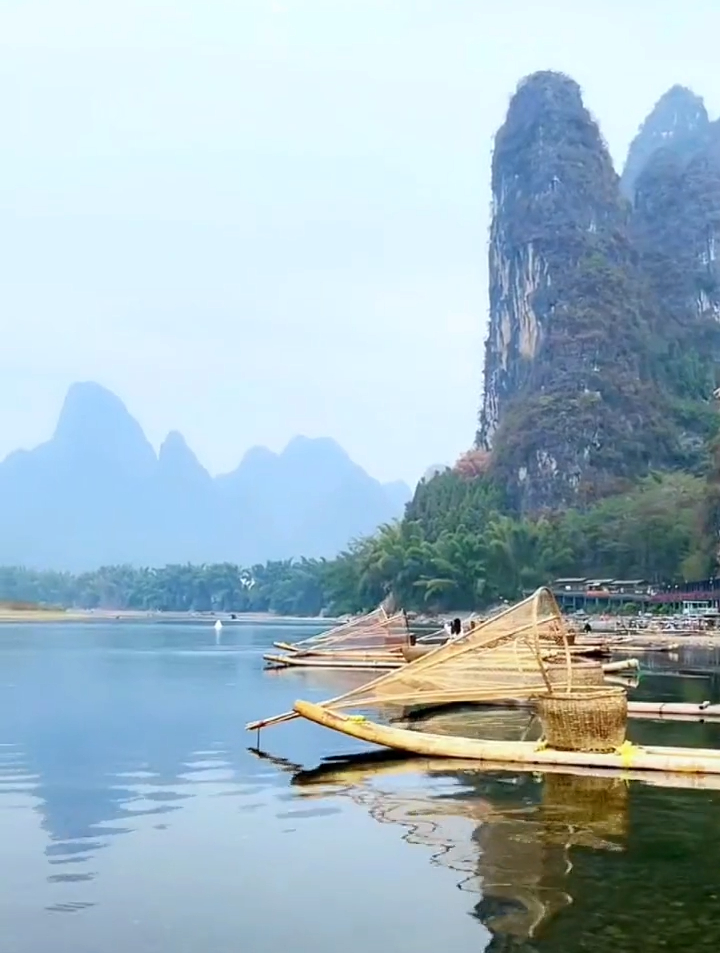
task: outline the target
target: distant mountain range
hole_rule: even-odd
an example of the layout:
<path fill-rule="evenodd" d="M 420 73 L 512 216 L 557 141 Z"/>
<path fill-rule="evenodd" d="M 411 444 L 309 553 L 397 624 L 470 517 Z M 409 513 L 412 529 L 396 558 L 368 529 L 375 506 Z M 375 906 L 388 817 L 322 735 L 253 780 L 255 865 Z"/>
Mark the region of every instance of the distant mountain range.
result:
<path fill-rule="evenodd" d="M 202 466 L 179 432 L 169 433 L 157 455 L 140 426 L 116 395 L 94 382 L 72 384 L 67 394 L 52 439 L 32 450 L 15 450 L 0 465 L 0 563 L 79 571 L 105 564 L 163 565 L 167 563 L 232 561 L 245 565 L 277 558 L 334 556 L 354 538 L 371 532 L 381 523 L 401 515 L 412 492 L 404 482 L 381 484 L 356 465 L 336 442 L 327 438 L 294 437 L 279 455 L 261 446 L 248 451 L 234 472 L 214 478 Z"/>

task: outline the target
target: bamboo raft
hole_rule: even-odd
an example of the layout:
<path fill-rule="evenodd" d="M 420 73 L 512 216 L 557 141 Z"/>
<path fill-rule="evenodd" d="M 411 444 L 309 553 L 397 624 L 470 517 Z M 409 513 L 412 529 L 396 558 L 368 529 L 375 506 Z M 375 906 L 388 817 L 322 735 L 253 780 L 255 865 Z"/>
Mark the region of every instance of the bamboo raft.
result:
<path fill-rule="evenodd" d="M 638 772 L 651 771 L 720 775 L 720 750 L 664 746 L 641 747 L 627 744 L 617 752 L 605 753 L 555 750 L 541 747 L 532 742 L 489 741 L 430 734 L 381 725 L 358 716 L 349 716 L 306 701 L 296 701 L 294 711 L 311 722 L 368 743 L 421 756 L 470 760 L 480 762 L 509 763 L 526 766 L 564 765 L 613 769 L 631 769 Z"/>
<path fill-rule="evenodd" d="M 283 655 L 267 653 L 263 657 L 270 667 L 287 668 L 295 668 L 299 667 L 374 671 L 399 669 L 404 665 L 425 657 L 437 649 L 440 644 L 450 644 L 446 642 L 437 644 L 415 645 L 408 644 L 381 650 L 369 651 L 361 649 L 315 650 L 303 651 L 296 648 L 290 653 Z M 569 646 L 569 652 L 573 658 L 606 658 L 612 654 L 605 645 L 597 645 Z M 640 666 L 636 659 L 626 659 L 617 662 L 607 663 L 606 672 L 636 669 Z"/>
<path fill-rule="evenodd" d="M 551 592 L 543 587 L 519 603 L 480 623 L 413 661 L 399 665 L 374 658 L 333 660 L 336 669 L 380 669 L 375 679 L 322 704 L 331 709 L 383 709 L 460 703 L 501 701 L 510 698 L 530 698 L 545 690 L 551 677 L 553 685 L 587 684 L 602 685 L 604 673 L 599 663 L 581 661 L 572 655 L 570 633 Z M 299 717 L 296 710 L 249 723 L 246 728 L 252 731 Z M 326 669 L 334 653 L 328 652 L 327 657 L 305 656 L 301 662 L 304 667 Z M 636 661 L 627 660 L 613 664 L 614 671 L 637 667 Z M 311 640 L 314 654 L 321 637 Z"/>
<path fill-rule="evenodd" d="M 446 774 L 449 768 L 447 757 L 410 755 L 385 748 L 344 755 L 328 756 L 316 767 L 308 768 L 284 758 L 275 757 L 257 748 L 249 748 L 250 753 L 282 770 L 292 774 L 291 784 L 301 787 L 319 785 L 325 794 L 329 784 L 353 786 L 388 775 Z M 625 781 L 635 781 L 647 786 L 678 789 L 701 790 L 720 790 L 720 775 L 675 772 L 671 771 L 644 771 L 622 768 L 557 764 L 537 765 L 537 771 L 544 776 L 559 774 L 566 777 L 621 779 Z M 451 766 L 454 772 L 490 773 L 527 771 L 527 765 L 520 762 L 452 758 Z"/>
<path fill-rule="evenodd" d="M 671 747 L 638 747 L 626 740 L 625 725 L 629 713 L 637 717 L 675 717 L 705 720 L 720 715 L 720 706 L 649 703 L 628 703 L 625 689 L 603 686 L 603 667 L 597 662 L 583 662 L 573 656 L 567 626 L 550 591 L 543 588 L 523 601 L 431 651 L 337 697 L 318 704 L 297 700 L 292 711 L 245 726 L 251 731 L 300 716 L 327 728 L 369 743 L 422 756 L 539 766 L 554 765 L 660 772 L 720 775 L 720 751 Z M 534 706 L 542 724 L 544 742 L 507 741 L 420 732 L 368 720 L 364 714 L 344 714 L 350 709 L 361 713 L 373 708 L 386 716 L 399 708 L 507 702 L 513 698 Z M 616 671 L 638 666 L 637 660 L 625 660 L 606 667 Z"/>
<path fill-rule="evenodd" d="M 570 654 L 574 657 L 587 657 L 604 658 L 612 655 L 613 647 L 608 642 L 599 642 L 595 643 L 579 643 L 569 646 Z M 400 648 L 400 653 L 406 662 L 411 662 L 423 657 L 436 648 L 438 644 L 409 644 Z"/>

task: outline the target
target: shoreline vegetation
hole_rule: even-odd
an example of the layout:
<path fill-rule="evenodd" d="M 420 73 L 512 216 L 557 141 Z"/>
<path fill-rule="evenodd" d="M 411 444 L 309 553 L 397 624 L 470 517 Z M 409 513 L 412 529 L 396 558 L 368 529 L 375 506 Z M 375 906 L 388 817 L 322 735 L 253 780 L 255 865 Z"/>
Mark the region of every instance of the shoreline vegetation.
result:
<path fill-rule="evenodd" d="M 354 541 L 334 559 L 287 559 L 244 567 L 230 563 L 204 564 L 172 564 L 157 568 L 116 565 L 78 573 L 31 569 L 23 566 L 0 566 L 0 622 L 95 621 L 195 621 L 325 625 L 370 611 L 387 600 L 406 610 L 416 626 L 430 625 L 473 612 L 482 614 L 514 602 L 553 579 L 567 577 L 646 579 L 673 585 L 710 575 L 717 564 L 714 529 L 720 509 L 720 484 L 686 474 L 654 474 L 622 494 L 595 503 L 583 510 L 572 509 L 531 518 L 508 513 L 500 489 L 482 469 L 472 466 L 473 454 L 462 457 L 455 468 L 421 481 L 403 519 L 380 527 L 374 535 Z M 679 638 L 682 644 L 713 644 L 713 637 L 672 633 L 669 642 Z M 650 640 L 665 641 L 662 633 L 653 633 Z"/>
<path fill-rule="evenodd" d="M 392 595 L 395 605 L 415 614 L 438 617 L 511 603 L 553 579 L 574 576 L 598 579 L 642 579 L 671 585 L 711 576 L 717 563 L 715 527 L 720 509 L 720 484 L 687 474 L 659 474 L 648 477 L 628 491 L 586 507 L 532 517 L 509 514 L 499 488 L 487 474 L 462 460 L 453 468 L 420 483 L 403 519 L 380 527 L 373 535 L 354 541 L 334 559 L 286 559 L 243 567 L 231 563 L 203 564 L 172 564 L 161 567 L 107 566 L 84 572 L 41 571 L 19 566 L 0 566 L 0 600 L 64 609 L 173 612 L 270 613 L 279 617 L 341 617 L 368 612 Z"/>

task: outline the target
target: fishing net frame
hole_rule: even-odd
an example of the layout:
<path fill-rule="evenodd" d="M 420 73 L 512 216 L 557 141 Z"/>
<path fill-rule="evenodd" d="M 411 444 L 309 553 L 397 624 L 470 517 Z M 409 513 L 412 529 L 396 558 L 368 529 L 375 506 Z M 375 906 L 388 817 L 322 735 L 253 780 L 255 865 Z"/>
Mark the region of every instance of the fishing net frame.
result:
<path fill-rule="evenodd" d="M 433 649 L 424 656 L 378 677 L 337 697 L 319 703 L 328 710 L 376 709 L 388 706 L 448 704 L 466 702 L 499 701 L 510 698 L 530 698 L 555 690 L 571 691 L 573 666 L 569 646 L 567 625 L 552 593 L 547 587 L 541 587 L 520 602 L 483 621 L 454 639 Z M 250 723 L 245 727 L 251 731 L 293 719 L 298 714 L 293 711 L 267 719 Z M 566 660 L 564 675 L 556 669 L 551 683 L 546 663 L 556 660 L 561 652 Z"/>
<path fill-rule="evenodd" d="M 306 656 L 326 656 L 341 657 L 341 653 L 394 652 L 399 653 L 401 647 L 409 642 L 409 630 L 405 614 L 401 611 L 388 615 L 382 605 L 365 616 L 346 622 L 296 643 L 275 643 L 277 645 L 299 657 Z"/>

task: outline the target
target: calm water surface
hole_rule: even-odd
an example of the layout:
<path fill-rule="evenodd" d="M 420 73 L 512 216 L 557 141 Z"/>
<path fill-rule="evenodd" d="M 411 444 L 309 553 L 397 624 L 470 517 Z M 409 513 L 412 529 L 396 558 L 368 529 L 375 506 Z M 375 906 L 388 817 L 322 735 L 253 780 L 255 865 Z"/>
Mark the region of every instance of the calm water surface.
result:
<path fill-rule="evenodd" d="M 289 949 L 314 953 L 531 951 L 718 950 L 720 946 L 720 790 L 668 788 L 604 778 L 477 772 L 468 766 L 391 758 L 323 762 L 328 757 L 363 752 L 363 746 L 300 721 L 262 733 L 263 758 L 247 750 L 256 740 L 242 729 L 246 720 L 286 710 L 297 696 L 318 699 L 341 693 L 353 683 L 338 673 L 264 673 L 261 652 L 275 639 L 291 640 L 309 634 L 308 628 L 226 626 L 218 640 L 208 624 L 107 624 L 0 626 L 0 949 L 5 953 L 107 953 L 130 949 L 137 953 L 273 953 Z M 655 661 L 636 697 L 719 700 L 718 653 L 693 651 Z M 632 721 L 632 737 L 639 742 L 720 746 L 720 726 Z M 462 730 L 519 736 L 528 724 L 525 713 L 433 716 L 432 730 Z M 672 668 L 702 673 L 677 677 Z"/>

